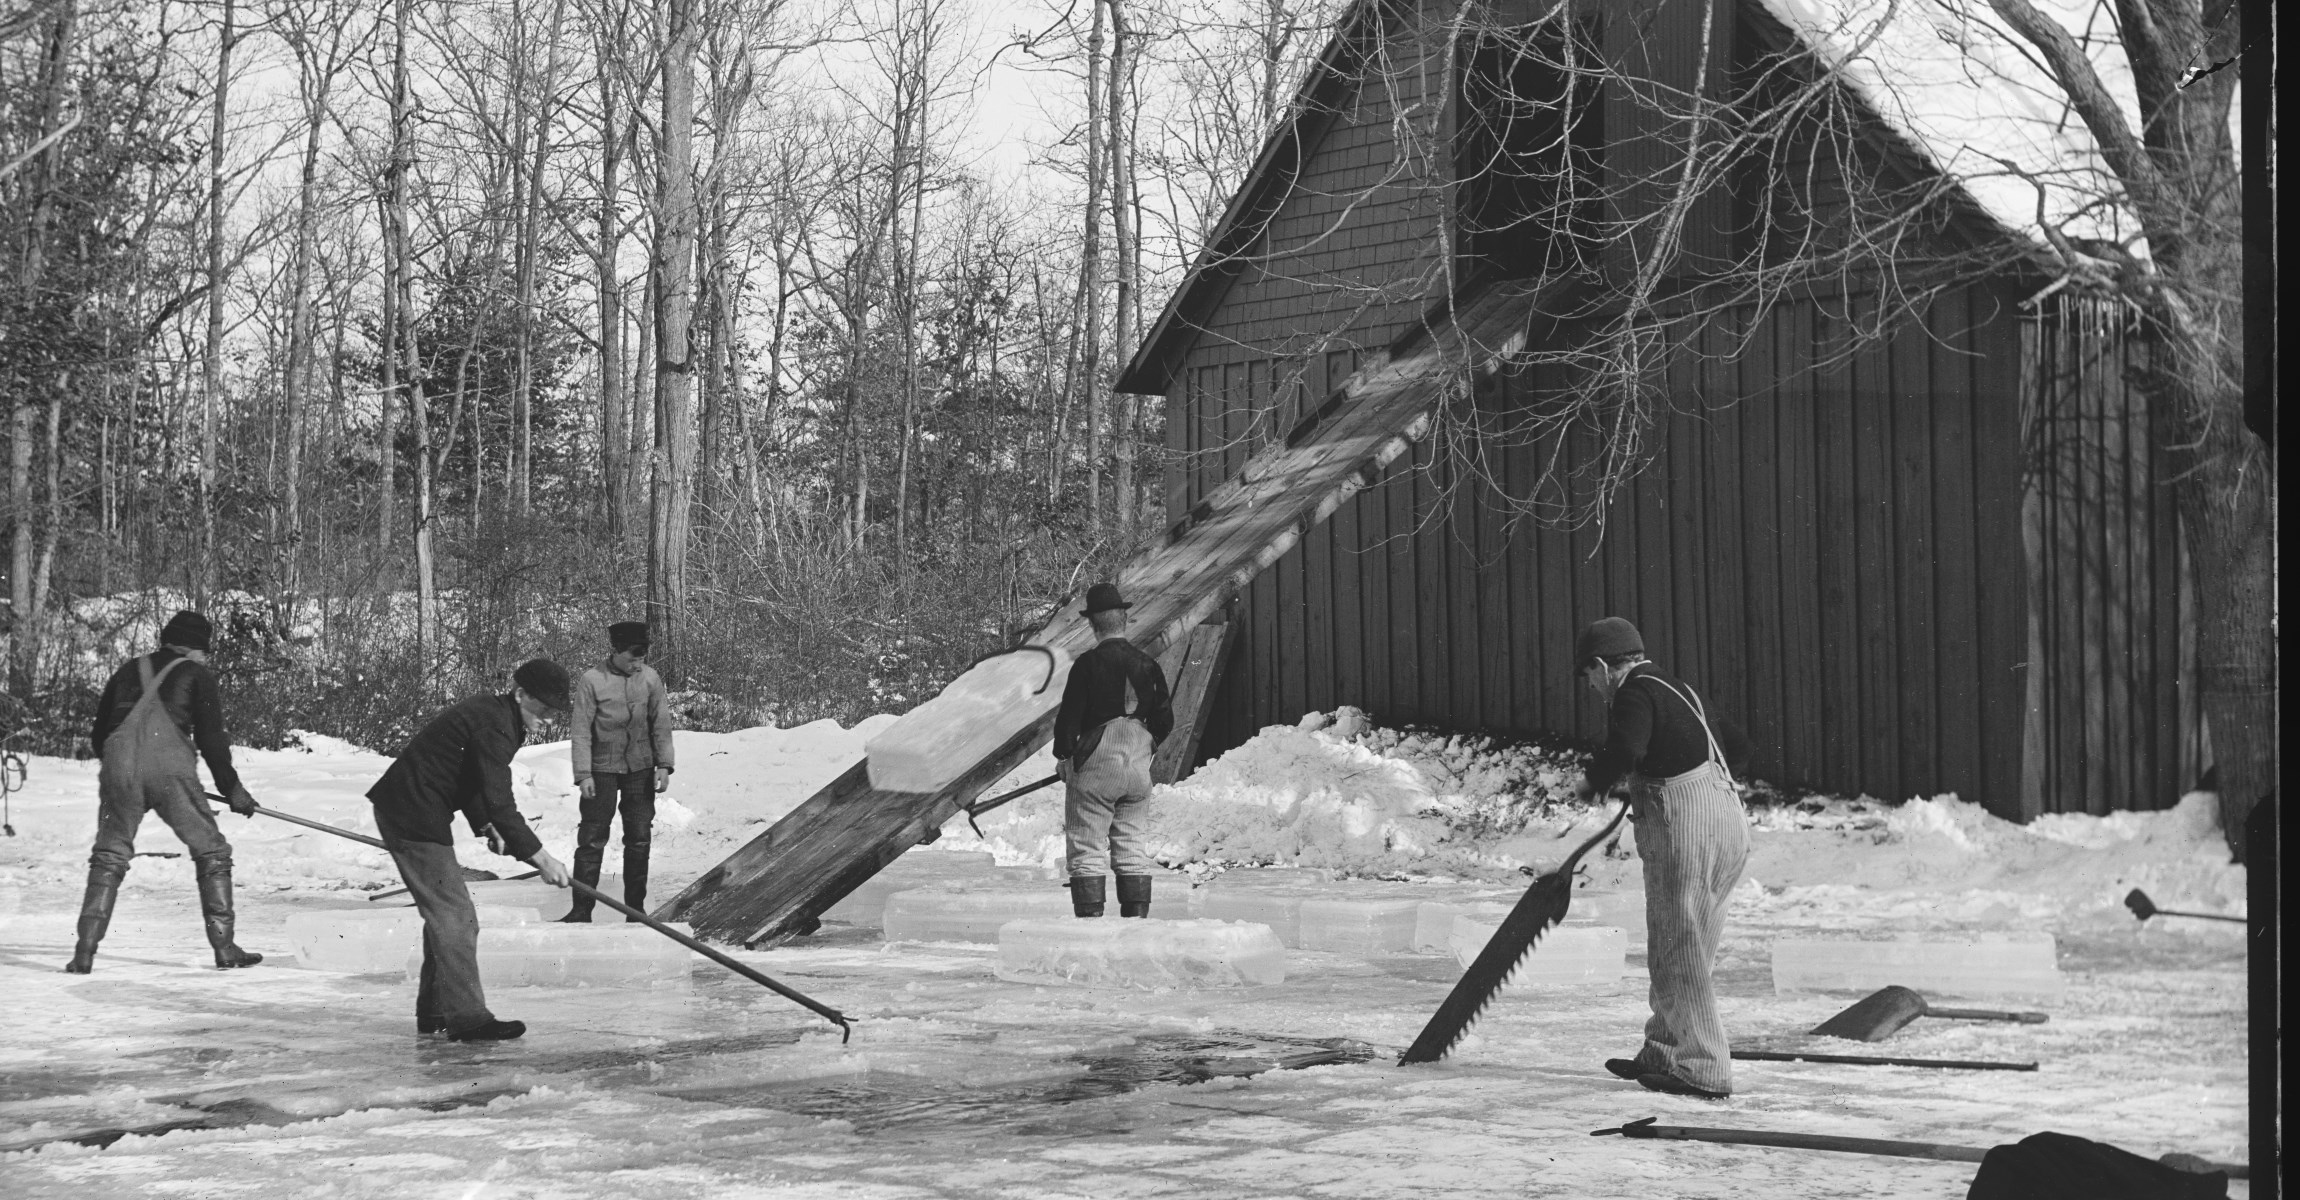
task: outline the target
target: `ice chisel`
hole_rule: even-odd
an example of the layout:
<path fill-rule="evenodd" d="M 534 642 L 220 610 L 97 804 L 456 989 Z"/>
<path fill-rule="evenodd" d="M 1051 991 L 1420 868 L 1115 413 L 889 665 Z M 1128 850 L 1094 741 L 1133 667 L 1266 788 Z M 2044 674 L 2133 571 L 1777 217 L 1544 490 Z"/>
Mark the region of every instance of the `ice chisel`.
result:
<path fill-rule="evenodd" d="M 1853 1055 L 1734 1048 L 1730 1052 L 1731 1059 L 1742 1061 L 1807 1062 L 1841 1065 L 1896 1066 L 1960 1070 L 2037 1071 L 2038 1063 L 2033 1061 L 1954 1060 Z"/>
<path fill-rule="evenodd" d="M 984 836 L 976 821 L 978 816 L 1002 805 L 1060 781 L 1062 776 L 1058 773 L 991 798 L 969 805 L 965 810 L 969 822 L 978 837 Z"/>
<path fill-rule="evenodd" d="M 1816 1150 L 1966 1162 L 1984 1162 L 1988 1149 L 1947 1144 L 1762 1130 L 1660 1125 L 1651 1116 L 1617 1127 L 1590 1131 L 1592 1136 L 1620 1135 L 1628 1138 L 1678 1140 Z M 2231 1179 L 2249 1179 L 2248 1166 L 2207 1160 L 2184 1154 L 2167 1154 L 2155 1160 L 2175 1169 L 2199 1174 L 2224 1173 Z"/>
<path fill-rule="evenodd" d="M 403 887 L 368 895 L 367 900 L 371 902 L 392 898 L 407 894 L 410 889 Z M 509 878 L 505 882 L 526 880 L 536 878 L 541 872 L 532 870 Z"/>
<path fill-rule="evenodd" d="M 579 881 L 571 880 L 569 886 L 579 894 L 609 907 L 735 972 L 820 1015 L 842 1029 L 842 1044 L 851 1037 L 850 1020 L 836 1010 L 822 1004 L 715 949 Z M 381 840 L 256 805 L 256 812 L 383 849 Z"/>
<path fill-rule="evenodd" d="M 1607 825 L 1573 851 L 1559 868 L 1537 879 L 1510 911 L 1415 1040 L 1398 1060 L 1402 1064 L 1433 1062 L 1447 1055 L 1544 932 L 1564 919 L 1568 911 L 1574 871 L 1581 857 L 1609 837 L 1628 813 L 1626 800 Z"/>
<path fill-rule="evenodd" d="M 259 804 L 254 806 L 257 813 L 316 830 L 341 836 L 388 852 L 388 847 L 380 840 L 268 808 Z M 468 882 L 497 880 L 493 872 L 462 866 L 463 878 Z M 206 796 L 214 802 L 229 804 L 229 798 L 209 791 Z"/>

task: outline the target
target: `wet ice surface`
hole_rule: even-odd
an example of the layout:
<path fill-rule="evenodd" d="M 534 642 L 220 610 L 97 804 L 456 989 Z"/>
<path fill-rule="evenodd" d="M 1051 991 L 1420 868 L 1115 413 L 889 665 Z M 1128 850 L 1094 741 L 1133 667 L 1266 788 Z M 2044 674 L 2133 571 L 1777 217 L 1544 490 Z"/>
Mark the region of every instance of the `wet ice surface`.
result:
<path fill-rule="evenodd" d="M 804 1011 L 705 963 L 685 989 L 520 988 L 490 994 L 498 1013 L 530 1022 L 526 1040 L 481 1048 L 416 1037 L 404 981 L 264 966 L 236 973 L 209 970 L 185 888 L 130 888 L 93 977 L 64 976 L 74 896 L 34 890 L 0 934 L 0 979 L 13 1014 L 0 1050 L 0 1145 L 47 1144 L 0 1158 L 10 1196 L 1153 1196 L 1962 1196 L 1969 1166 L 1586 1136 L 1636 1118 L 1991 1145 L 2050 1127 L 2156 1154 L 2177 1148 L 2232 1159 L 2241 1151 L 2243 981 L 2237 940 L 2205 933 L 2111 930 L 2063 941 L 2068 994 L 2042 1027 L 1922 1020 L 1889 1043 L 1891 1054 L 2042 1060 L 2034 1076 L 1747 1063 L 1737 1066 L 1738 1096 L 1720 1105 L 1656 1096 L 1603 1074 L 1600 1059 L 1632 1050 L 1644 1014 L 1639 954 L 1615 991 L 1504 995 L 1451 1060 L 1434 1068 L 1391 1065 L 1459 971 L 1440 953 L 1361 959 L 1291 950 L 1286 984 L 1236 991 L 1147 993 L 1002 983 L 989 945 L 879 943 L 875 932 L 838 930 L 745 960 L 860 1019 L 850 1046 Z M 1726 1017 L 1738 1040 L 1790 1046 L 1845 1000 L 1772 995 L 1766 943 L 1796 927 L 1752 921 L 1729 928 L 1722 973 Z M 242 944 L 281 953 L 288 916 L 339 900 L 256 894 L 244 904 Z M 1319 888 L 1344 899 L 1358 886 L 1343 880 Z"/>
<path fill-rule="evenodd" d="M 1962 1197 L 1972 1172 L 1963 1164 L 1587 1136 L 1634 1119 L 1990 1145 L 2051 1128 L 2150 1153 L 2242 1154 L 2244 986 L 2241 928 L 2197 921 L 2136 927 L 2117 899 L 2137 885 L 2168 906 L 2232 912 L 2244 892 L 2199 804 L 2176 813 L 2054 818 L 2016 829 L 1949 802 L 1758 813 L 1749 881 L 1736 893 L 1720 960 L 1721 1007 L 1737 1042 L 1912 1057 L 2040 1061 L 2036 1074 L 1737 1063 L 1735 1098 L 1715 1104 L 1655 1095 L 1603 1073 L 1601 1060 L 1634 1051 L 1645 1016 L 1640 878 L 1630 853 L 1593 854 L 1569 921 L 1626 930 L 1628 972 L 1616 985 L 1505 993 L 1451 1059 L 1430 1068 L 1392 1065 L 1461 971 L 1444 945 L 1367 957 L 1289 948 L 1283 985 L 1164 993 L 1001 981 L 993 944 L 883 942 L 877 929 L 842 927 L 745 960 L 858 1019 L 852 1044 L 807 1012 L 704 961 L 681 987 L 523 987 L 490 992 L 497 1013 L 531 1024 L 519 1043 L 469 1047 L 414 1035 L 411 987 L 399 975 L 345 976 L 290 967 L 289 916 L 344 908 L 400 882 L 380 853 L 280 823 L 224 818 L 239 858 L 242 944 L 273 958 L 246 972 L 208 969 L 188 860 L 137 859 L 93 977 L 62 975 L 94 815 L 94 766 L 38 758 L 0 851 L 0 1148 L 3 1196 L 490 1197 L 1183 1197 Z M 2050 931 L 2066 989 L 2043 1026 L 1921 1019 L 1885 1044 L 1815 1043 L 1803 1034 L 1854 997 L 1773 994 L 1773 939 L 1940 936 Z M 882 718 L 861 725 L 682 736 L 682 767 L 655 833 L 657 893 L 666 897 L 851 763 Z M 1407 847 L 1431 778 L 1389 757 L 1366 790 L 1367 751 L 1294 731 L 1185 793 L 1158 793 L 1172 826 L 1253 806 L 1255 780 L 1330 779 L 1334 784 L 1231 840 L 1316 834 L 1324 805 L 1389 804 L 1359 841 Z M 1042 792 L 985 817 L 986 841 L 954 822 L 939 845 L 904 857 L 874 898 L 931 885 L 1067 897 L 1036 869 L 1059 842 L 1059 798 Z M 1498 875 L 1455 884 L 1330 880 L 1309 872 L 1230 872 L 1203 898 L 1275 915 L 1301 941 L 1305 906 L 1368 916 L 1399 897 L 1415 899 L 1415 939 L 1444 941 L 1417 902 L 1507 904 L 1524 880 L 1499 858 Z M 386 760 L 340 749 L 244 754 L 243 774 L 266 805 L 371 832 L 361 794 Z M 570 857 L 576 813 L 562 745 L 530 747 L 518 761 L 520 803 L 555 854 Z M 1609 815 L 1593 810 L 1490 849 L 1550 862 Z M 1175 919 L 1218 915 L 1161 878 L 1154 914 Z M 524 869 L 464 842 L 464 861 L 508 874 Z M 1397 848 L 1378 865 L 1410 875 L 1422 861 Z M 140 849 L 181 851 L 154 821 Z M 513 882 L 497 902 L 558 898 Z M 1046 773 L 1035 761 L 1005 787 Z"/>

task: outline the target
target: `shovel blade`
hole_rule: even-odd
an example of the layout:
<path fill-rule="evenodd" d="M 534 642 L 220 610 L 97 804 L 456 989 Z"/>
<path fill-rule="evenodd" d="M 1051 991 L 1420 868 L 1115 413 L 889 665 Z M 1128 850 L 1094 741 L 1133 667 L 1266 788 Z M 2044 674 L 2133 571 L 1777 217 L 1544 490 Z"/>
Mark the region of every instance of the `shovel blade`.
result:
<path fill-rule="evenodd" d="M 1926 1013 L 1926 1002 L 1920 994 L 1906 987 L 1891 984 L 1857 1002 L 1811 1030 L 1811 1034 L 1831 1036 L 1866 1042 L 1884 1041 Z"/>

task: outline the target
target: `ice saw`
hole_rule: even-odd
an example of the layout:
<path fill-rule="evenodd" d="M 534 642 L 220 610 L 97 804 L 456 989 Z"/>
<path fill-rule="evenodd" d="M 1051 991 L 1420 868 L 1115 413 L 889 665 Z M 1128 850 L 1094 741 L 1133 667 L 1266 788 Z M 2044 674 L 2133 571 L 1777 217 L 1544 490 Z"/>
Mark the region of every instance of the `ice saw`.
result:
<path fill-rule="evenodd" d="M 1433 1062 L 1446 1056 L 1546 931 L 1561 922 L 1568 912 L 1574 873 L 1583 856 L 1610 837 L 1629 811 L 1626 800 L 1605 827 L 1574 850 L 1559 868 L 1538 878 L 1510 911 L 1418 1036 L 1398 1061 L 1402 1064 Z"/>

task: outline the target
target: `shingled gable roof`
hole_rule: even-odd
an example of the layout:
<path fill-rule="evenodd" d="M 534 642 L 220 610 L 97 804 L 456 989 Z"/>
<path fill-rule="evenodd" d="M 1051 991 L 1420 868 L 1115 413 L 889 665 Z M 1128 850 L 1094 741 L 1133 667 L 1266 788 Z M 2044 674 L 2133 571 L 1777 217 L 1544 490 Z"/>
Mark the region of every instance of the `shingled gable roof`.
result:
<path fill-rule="evenodd" d="M 1870 120 L 1870 133 L 1895 158 L 1954 181 L 1951 204 L 1979 237 L 2043 250 L 2035 231 L 2040 213 L 2073 236 L 2120 238 L 2122 189 L 2107 171 L 2089 130 L 2074 116 L 2054 78 L 2015 35 L 1974 15 L 1975 0 L 1744 0 L 1744 11 L 1785 46 L 1793 38 L 1834 69 Z M 1216 307 L 1330 122 L 1356 85 L 1352 74 L 1379 25 L 1379 0 L 1353 3 L 1298 92 L 1288 118 L 1272 134 L 1181 285 L 1114 384 L 1121 393 L 1164 394 L 1205 317 Z M 2099 32 L 2100 0 L 2038 0 L 2046 14 L 2072 28 L 2113 93 L 2134 109 L 2131 74 L 2111 36 Z M 1473 277 L 1464 283 L 1481 289 L 1494 281 Z"/>

